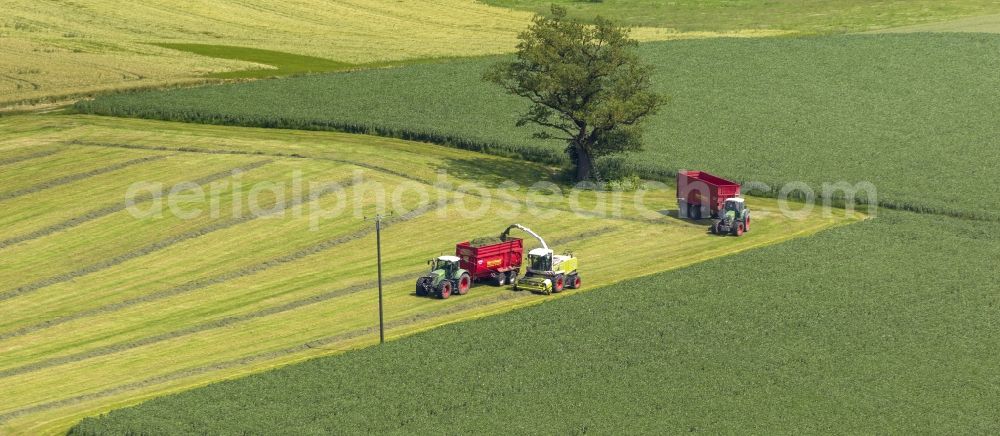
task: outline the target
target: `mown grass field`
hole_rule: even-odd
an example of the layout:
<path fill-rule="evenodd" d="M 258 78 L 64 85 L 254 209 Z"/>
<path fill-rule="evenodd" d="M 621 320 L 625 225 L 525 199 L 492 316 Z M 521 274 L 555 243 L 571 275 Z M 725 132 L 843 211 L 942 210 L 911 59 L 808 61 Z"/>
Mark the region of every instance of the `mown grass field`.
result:
<path fill-rule="evenodd" d="M 308 362 L 151 401 L 82 422 L 72 435 L 221 433 L 315 434 L 320 433 L 509 433 L 549 434 L 610 433 L 939 433 L 986 434 L 998 431 L 1000 373 L 995 355 L 1000 343 L 996 259 L 1000 258 L 1000 232 L 980 222 L 884 210 L 874 220 L 644 278 L 622 282 L 595 291 L 490 318 L 450 325 L 382 346 Z"/>
<path fill-rule="evenodd" d="M 388 206 L 392 214 L 383 235 L 388 335 L 392 339 L 458 320 L 478 317 L 555 299 L 491 286 L 475 287 L 469 295 L 442 301 L 414 297 L 412 283 L 428 258 L 452 251 L 455 241 L 497 233 L 512 222 L 521 222 L 546 236 L 552 246 L 578 254 L 586 289 L 683 266 L 801 236 L 859 220 L 861 215 L 822 216 L 818 210 L 802 220 L 780 214 L 773 199 L 751 199 L 756 215 L 753 231 L 742 238 L 709 237 L 706 224 L 680 221 L 665 214 L 675 207 L 672 188 L 646 194 L 647 209 L 636 207 L 631 194 L 623 194 L 621 215 L 602 218 L 571 212 L 574 199 L 532 192 L 526 186 L 553 175 L 552 168 L 432 145 L 338 133 L 250 129 L 83 116 L 22 116 L 0 119 L 3 180 L 0 202 L 8 211 L 0 227 L 0 362 L 0 433 L 47 433 L 65 430 L 79 419 L 150 398 L 319 356 L 369 345 L 377 341 L 373 223 L 363 220 L 376 212 L 377 187 L 410 187 Z M 175 183 L 189 180 L 209 190 L 214 182 L 229 182 L 218 188 L 220 215 L 205 213 L 185 219 L 166 211 L 162 217 L 135 218 L 122 206 L 124 192 L 137 181 Z M 309 182 L 339 182 L 346 202 L 362 208 L 318 221 L 318 231 L 309 231 L 312 206 L 331 208 L 340 201 L 335 190 L 315 200 L 294 197 L 291 178 Z M 266 181 L 285 184 L 256 196 L 267 216 L 249 215 L 251 186 Z M 594 212 L 601 203 L 597 193 L 589 192 L 574 201 Z M 641 263 L 606 248 L 623 244 L 643 256 Z M 185 211 L 209 205 L 184 199 L 179 204 Z M 424 205 L 415 189 L 429 188 L 434 196 Z M 521 184 L 521 190 L 500 190 L 507 178 Z M 528 207 L 529 199 L 550 217 L 538 218 Z M 140 207 L 155 205 L 154 198 L 140 198 Z M 486 215 L 467 215 L 480 208 Z"/>
<path fill-rule="evenodd" d="M 653 86 L 671 100 L 648 124 L 644 151 L 627 159 L 624 164 L 647 178 L 669 179 L 677 168 L 701 168 L 741 180 L 762 182 L 775 192 L 788 182 L 802 181 L 821 195 L 823 183 L 869 182 L 877 186 L 877 199 L 883 206 L 997 220 L 1000 198 L 960 195 L 999 183 L 1000 133 L 994 114 L 1000 103 L 1000 36 L 977 34 L 908 34 L 766 39 L 721 39 L 643 44 L 640 52 L 657 67 Z M 392 69 L 104 97 L 76 105 L 81 112 L 217 124 L 314 129 L 335 129 L 423 140 L 554 164 L 564 161 L 563 144 L 532 139 L 533 129 L 513 127 L 525 103 L 480 80 L 483 71 L 497 60 L 490 58 Z M 949 174 L 949 183 L 943 183 L 935 174 Z"/>
<path fill-rule="evenodd" d="M 990 0 L 961 0 L 944 2 L 931 0 L 894 1 L 890 0 L 831 0 L 819 2 L 807 2 L 792 0 L 765 1 L 687 0 L 665 2 L 656 0 L 613 0 L 591 1 L 567 0 L 484 0 L 487 4 L 543 13 L 548 11 L 550 4 L 556 3 L 568 8 L 572 16 L 589 19 L 600 16 L 639 26 L 668 27 L 683 30 L 779 29 L 808 33 L 854 32 L 945 21 L 949 19 L 1000 13 L 1000 4 Z"/>

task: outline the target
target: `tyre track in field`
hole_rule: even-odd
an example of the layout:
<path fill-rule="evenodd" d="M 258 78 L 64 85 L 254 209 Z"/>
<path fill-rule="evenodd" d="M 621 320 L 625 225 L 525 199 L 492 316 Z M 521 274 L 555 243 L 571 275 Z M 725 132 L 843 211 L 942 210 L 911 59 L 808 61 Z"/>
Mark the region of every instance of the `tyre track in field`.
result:
<path fill-rule="evenodd" d="M 330 291 L 293 301 L 277 306 L 262 309 L 245 314 L 231 316 L 199 324 L 186 328 L 149 337 L 106 346 L 75 354 L 51 359 L 0 371 L 0 379 L 38 371 L 48 368 L 126 351 L 206 331 L 225 327 L 259 318 L 278 314 L 377 288 L 377 282 L 367 282 Z M 559 244 L 590 239 L 616 231 L 614 227 L 604 227 L 554 240 L 553 244 Z M 383 281 L 386 286 L 413 280 L 415 275 L 407 273 L 389 278 Z M 396 320 L 386 324 L 397 327 L 424 319 L 419 315 L 414 315 L 404 321 Z M 434 312 L 435 315 L 455 313 L 456 309 L 450 308 L 444 311 Z M 527 293 L 517 293 L 516 295 L 524 296 L 531 295 Z M 465 310 L 465 306 L 459 305 L 461 310 Z"/>
<path fill-rule="evenodd" d="M 57 232 L 66 230 L 109 215 L 126 210 L 127 206 L 123 201 L 90 211 L 80 215 L 35 231 L 0 240 L 0 250 L 19 243 L 29 241 L 47 236 Z M 190 181 L 203 187 L 212 182 L 230 177 L 238 172 L 243 173 L 263 166 L 274 161 L 269 159 L 249 163 L 249 164 L 215 173 Z M 133 203 L 137 205 L 154 200 L 158 197 L 150 193 L 145 193 L 133 199 Z"/>
<path fill-rule="evenodd" d="M 45 360 L 5 370 L 0 370 L 0 379 L 38 371 L 48 368 L 127 351 L 137 348 L 229 326 L 259 318 L 278 314 L 366 291 L 377 288 L 377 282 L 367 282 L 330 291 L 282 304 L 239 315 L 235 315 L 152 336 L 110 345 L 79 353 Z M 414 274 L 403 274 L 383 280 L 383 284 L 390 285 L 414 279 Z"/>
<path fill-rule="evenodd" d="M 41 183 L 31 187 L 4 193 L 0 193 L 0 201 L 7 200 L 35 193 L 55 187 L 72 183 L 93 177 L 127 168 L 131 166 L 163 159 L 168 156 L 150 156 L 134 159 L 85 172 L 62 177 Z"/>
<path fill-rule="evenodd" d="M 192 377 L 208 373 L 246 366 L 254 363 L 267 361 L 291 355 L 361 337 L 378 334 L 378 326 L 372 326 L 318 339 L 290 347 L 197 367 L 177 371 L 78 396 L 25 407 L 0 414 L 0 423 L 22 416 L 70 406 L 87 401 L 100 399 L 186 378 Z M 386 328 L 398 328 L 422 321 L 431 320 L 477 308 L 507 301 L 528 298 L 535 295 L 530 293 L 509 291 L 487 299 L 464 303 L 458 303 L 440 311 L 415 315 L 387 322 Z"/>
<path fill-rule="evenodd" d="M 160 251 L 183 242 L 247 223 L 257 219 L 277 215 L 283 213 L 289 209 L 297 207 L 311 199 L 305 196 L 284 201 L 279 209 L 263 214 L 251 214 L 218 222 L 152 243 L 134 250 L 125 253 L 76 270 L 43 279 L 0 293 L 0 302 L 35 292 L 42 289 L 114 267 L 128 261 Z M 326 195 L 339 189 L 341 190 L 351 186 L 358 180 L 353 178 L 349 178 L 333 185 L 333 189 L 324 189 L 320 196 Z M 0 335 L 0 340 L 5 339 L 5 335 Z"/>
<path fill-rule="evenodd" d="M 53 149 L 51 150 L 45 150 L 32 153 L 21 156 L 12 157 L 4 159 L 0 159 L 0 166 L 4 166 L 13 164 L 33 159 L 45 157 L 53 155 L 60 152 L 62 149 Z"/>
<path fill-rule="evenodd" d="M 298 154 L 268 153 L 261 151 L 224 150 L 210 150 L 191 148 L 173 148 L 162 146 L 152 146 L 122 143 L 108 143 L 74 140 L 65 142 L 62 144 L 98 147 L 105 147 L 157 151 L 168 151 L 211 154 L 262 155 L 276 157 L 297 158 L 332 162 L 364 168 L 409 180 L 453 193 L 467 195 L 483 199 L 495 200 L 500 202 L 522 206 L 526 206 L 526 202 L 521 200 L 506 198 L 502 196 L 484 196 L 477 192 L 437 185 L 433 182 L 402 172 L 372 164 L 352 160 L 327 157 L 317 157 Z M 575 210 L 568 208 L 535 206 L 535 208 L 560 212 L 576 214 L 581 217 L 634 222 L 646 224 L 662 224 L 662 217 L 647 218 L 609 215 L 604 213 L 582 210 Z"/>
<path fill-rule="evenodd" d="M 232 280 L 253 275 L 281 265 L 296 261 L 375 233 L 374 226 L 369 226 L 360 230 L 312 245 L 291 253 L 228 272 L 205 278 L 196 279 L 168 289 L 95 308 L 82 311 L 23 327 L 0 335 L 0 341 L 22 336 L 76 320 L 118 311 L 136 305 L 160 300 L 187 293 Z M 432 203 L 404 214 L 391 216 L 382 221 L 383 228 L 413 219 L 442 207 L 441 203 Z"/>

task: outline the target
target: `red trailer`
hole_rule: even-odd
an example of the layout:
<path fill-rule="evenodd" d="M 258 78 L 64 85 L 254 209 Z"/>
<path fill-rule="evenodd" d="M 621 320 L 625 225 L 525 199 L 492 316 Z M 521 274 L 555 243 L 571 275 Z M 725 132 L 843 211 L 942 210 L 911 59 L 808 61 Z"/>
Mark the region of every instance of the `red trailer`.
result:
<path fill-rule="evenodd" d="M 740 196 L 740 185 L 735 182 L 718 177 L 702 171 L 680 171 L 677 178 L 677 193 L 679 216 L 697 220 L 707 215 L 717 219 L 727 199 Z"/>
<path fill-rule="evenodd" d="M 508 283 L 512 283 L 519 273 L 523 257 L 523 240 L 518 238 L 507 238 L 502 242 L 486 245 L 474 246 L 468 241 L 456 244 L 456 254 L 460 259 L 460 268 L 468 271 L 473 280 L 491 279 L 497 285 L 502 286 Z"/>

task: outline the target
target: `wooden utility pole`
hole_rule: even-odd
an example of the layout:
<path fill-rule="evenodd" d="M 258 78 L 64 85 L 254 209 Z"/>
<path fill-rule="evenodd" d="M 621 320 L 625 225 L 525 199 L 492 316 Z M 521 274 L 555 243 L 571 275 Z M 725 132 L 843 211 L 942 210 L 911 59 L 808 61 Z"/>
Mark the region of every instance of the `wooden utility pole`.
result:
<path fill-rule="evenodd" d="M 383 218 L 381 214 L 377 214 L 375 219 L 376 231 L 377 259 L 378 281 L 378 295 L 379 317 L 379 326 L 380 344 L 385 342 L 384 327 L 383 302 L 382 270 L 381 253 L 381 222 Z"/>

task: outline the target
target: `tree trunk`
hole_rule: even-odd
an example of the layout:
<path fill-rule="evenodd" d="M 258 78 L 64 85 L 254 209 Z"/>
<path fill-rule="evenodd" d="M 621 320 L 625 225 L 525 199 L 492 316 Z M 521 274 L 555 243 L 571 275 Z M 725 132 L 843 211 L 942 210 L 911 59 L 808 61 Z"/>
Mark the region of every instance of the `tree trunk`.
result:
<path fill-rule="evenodd" d="M 593 168 L 593 164 L 591 156 L 588 150 L 581 144 L 574 144 L 577 159 L 576 166 L 576 178 L 578 182 L 588 180 L 591 178 Z"/>

